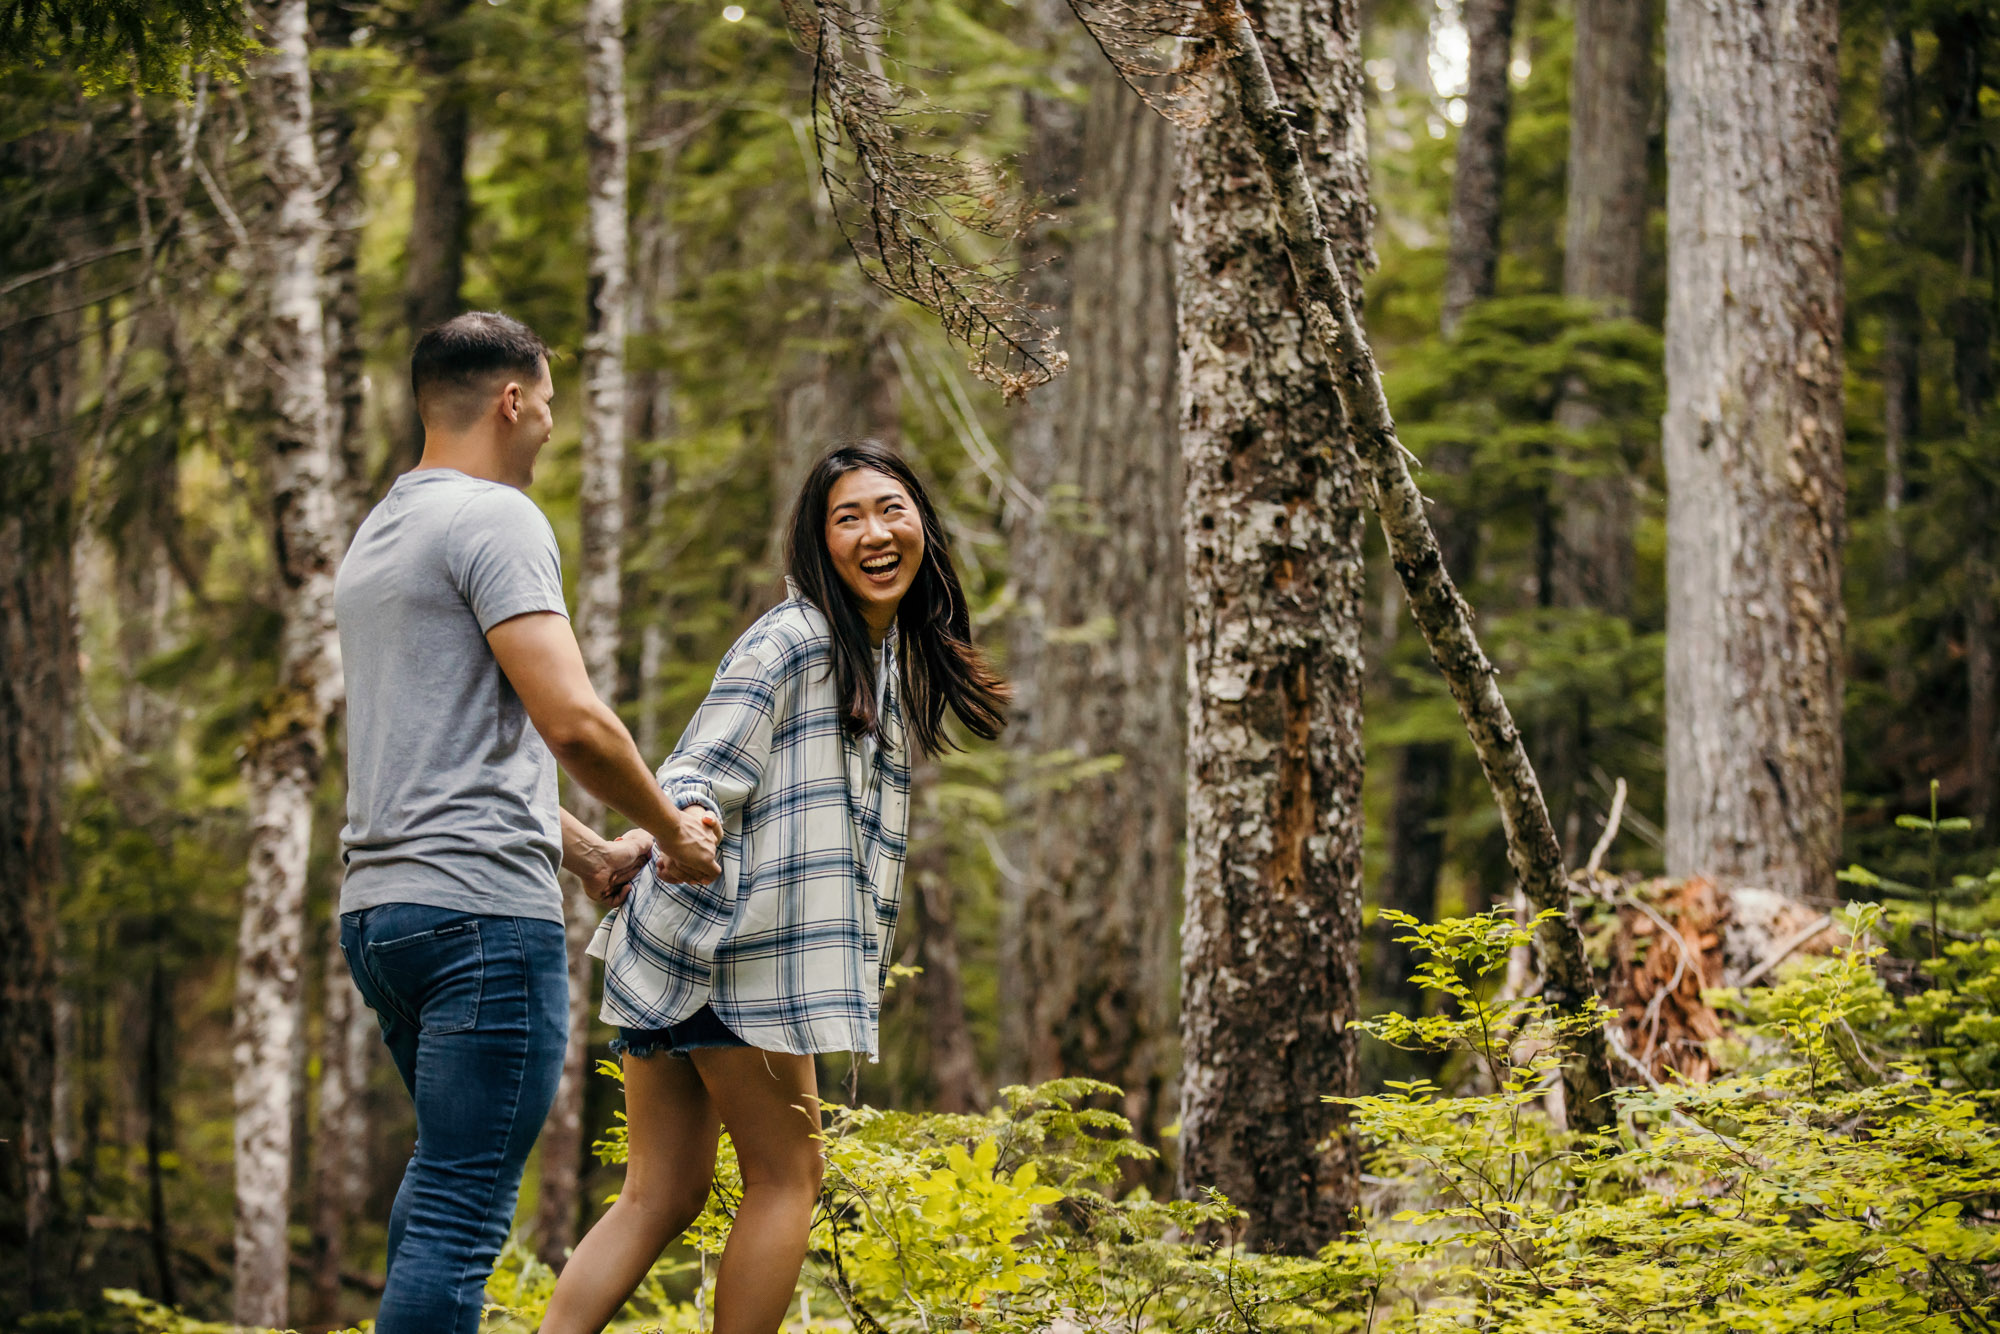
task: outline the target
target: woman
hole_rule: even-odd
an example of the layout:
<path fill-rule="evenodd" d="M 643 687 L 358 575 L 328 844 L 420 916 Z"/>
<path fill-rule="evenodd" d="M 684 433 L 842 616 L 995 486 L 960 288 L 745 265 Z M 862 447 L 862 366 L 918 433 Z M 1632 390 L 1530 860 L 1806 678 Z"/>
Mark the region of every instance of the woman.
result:
<path fill-rule="evenodd" d="M 944 747 L 943 714 L 948 707 L 975 736 L 997 736 L 1009 692 L 971 641 L 969 611 L 941 523 L 914 472 L 887 448 L 869 442 L 833 448 L 810 471 L 792 514 L 788 556 L 790 597 L 752 626 L 723 659 L 710 692 L 658 777 L 679 806 L 702 805 L 722 824 L 721 875 L 711 886 L 644 882 L 600 928 L 591 951 L 606 962 L 604 1019 L 620 1027 L 630 1141 L 624 1190 L 566 1263 L 542 1326 L 543 1334 L 601 1331 L 662 1252 L 700 1214 L 709 1190 L 719 1129 L 728 1129 L 742 1170 L 743 1197 L 717 1273 L 715 1334 L 773 1334 L 784 1319 L 805 1254 L 822 1172 L 814 1053 L 850 1051 L 877 1057 L 879 1006 L 900 901 L 911 743 L 932 755 Z"/>

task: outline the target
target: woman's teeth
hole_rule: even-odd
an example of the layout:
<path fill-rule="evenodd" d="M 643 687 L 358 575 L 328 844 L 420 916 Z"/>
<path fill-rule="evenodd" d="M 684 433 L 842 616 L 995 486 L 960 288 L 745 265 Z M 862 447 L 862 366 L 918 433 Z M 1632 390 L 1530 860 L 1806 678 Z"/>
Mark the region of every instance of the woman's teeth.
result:
<path fill-rule="evenodd" d="M 900 563 L 900 556 L 894 555 L 869 558 L 861 563 L 861 569 L 870 574 L 880 574 L 888 572 L 896 568 Z"/>

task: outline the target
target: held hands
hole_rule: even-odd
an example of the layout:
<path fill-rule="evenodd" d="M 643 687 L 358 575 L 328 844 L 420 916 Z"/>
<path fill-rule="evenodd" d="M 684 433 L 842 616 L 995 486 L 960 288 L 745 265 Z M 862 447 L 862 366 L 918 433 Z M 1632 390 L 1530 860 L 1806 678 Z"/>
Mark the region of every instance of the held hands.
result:
<path fill-rule="evenodd" d="M 678 809 L 678 837 L 662 841 L 655 850 L 658 875 L 665 881 L 688 884 L 708 884 L 721 873 L 717 853 L 721 831 L 719 824 L 711 812 L 698 804 Z"/>
<path fill-rule="evenodd" d="M 655 841 L 652 835 L 642 830 L 632 830 L 617 839 L 600 843 L 585 866 L 577 873 L 591 899 L 609 908 L 621 905 L 629 892 L 630 884 L 645 867 L 654 850 Z"/>

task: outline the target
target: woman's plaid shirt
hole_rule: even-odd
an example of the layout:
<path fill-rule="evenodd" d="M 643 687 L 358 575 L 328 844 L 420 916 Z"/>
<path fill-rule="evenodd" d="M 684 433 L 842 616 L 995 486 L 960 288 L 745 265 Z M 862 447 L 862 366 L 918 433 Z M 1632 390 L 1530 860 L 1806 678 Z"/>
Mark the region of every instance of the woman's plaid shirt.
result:
<path fill-rule="evenodd" d="M 601 922 L 589 951 L 605 963 L 604 1021 L 624 1028 L 655 1029 L 688 1019 L 707 1002 L 730 1028 L 757 1048 L 796 1053 L 851 1051 L 877 1058 L 879 1007 L 898 910 L 906 841 L 909 771 L 906 737 L 899 709 L 893 630 L 882 738 L 864 775 L 861 747 L 845 731 L 832 677 L 829 630 L 822 613 L 795 595 L 759 619 L 723 658 L 711 689 L 657 778 L 678 806 L 707 805 L 721 819 L 720 877 L 711 885 L 669 884 L 643 873 L 623 906 Z"/>

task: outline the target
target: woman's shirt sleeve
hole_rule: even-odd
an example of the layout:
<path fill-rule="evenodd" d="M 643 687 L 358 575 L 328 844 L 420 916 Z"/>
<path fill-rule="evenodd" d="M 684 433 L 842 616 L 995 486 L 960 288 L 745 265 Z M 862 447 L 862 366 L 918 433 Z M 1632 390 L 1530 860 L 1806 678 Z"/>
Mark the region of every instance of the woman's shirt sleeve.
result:
<path fill-rule="evenodd" d="M 761 781 L 770 758 L 782 677 L 781 670 L 766 661 L 759 645 L 748 645 L 734 655 L 718 675 L 675 750 L 658 771 L 657 778 L 675 806 L 703 805 L 724 822 L 738 812 Z"/>

